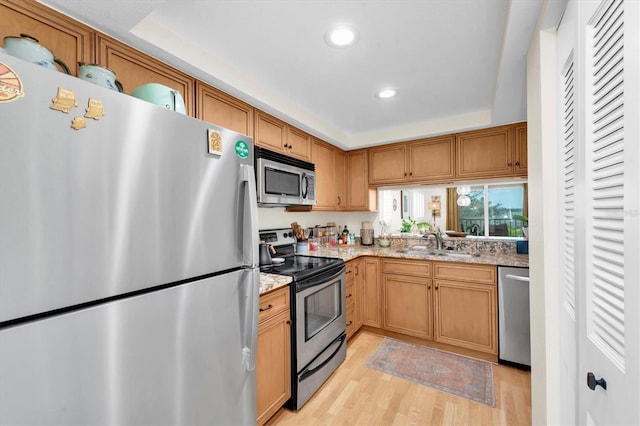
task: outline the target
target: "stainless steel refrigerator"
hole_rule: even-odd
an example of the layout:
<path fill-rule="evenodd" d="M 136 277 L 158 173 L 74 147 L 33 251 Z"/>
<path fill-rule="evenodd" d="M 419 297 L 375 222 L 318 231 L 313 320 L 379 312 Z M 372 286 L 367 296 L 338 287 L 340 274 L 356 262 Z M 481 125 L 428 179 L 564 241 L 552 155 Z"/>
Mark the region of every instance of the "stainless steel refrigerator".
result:
<path fill-rule="evenodd" d="M 255 357 L 259 285 L 257 212 L 252 139 L 152 104 L 0 53 L 0 424 L 154 424 L 251 424 L 256 422 Z"/>

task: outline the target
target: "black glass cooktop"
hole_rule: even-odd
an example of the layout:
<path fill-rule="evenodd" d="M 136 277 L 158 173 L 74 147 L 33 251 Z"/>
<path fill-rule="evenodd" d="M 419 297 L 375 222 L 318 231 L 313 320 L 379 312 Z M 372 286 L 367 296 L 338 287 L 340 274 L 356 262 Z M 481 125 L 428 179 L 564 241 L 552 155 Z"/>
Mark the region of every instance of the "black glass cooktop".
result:
<path fill-rule="evenodd" d="M 342 259 L 336 258 L 319 257 L 300 255 L 289 255 L 282 257 L 286 260 L 280 264 L 274 263 L 259 268 L 261 272 L 290 276 L 297 280 L 304 278 L 316 273 L 323 272 L 331 268 L 342 265 L 344 263 Z"/>

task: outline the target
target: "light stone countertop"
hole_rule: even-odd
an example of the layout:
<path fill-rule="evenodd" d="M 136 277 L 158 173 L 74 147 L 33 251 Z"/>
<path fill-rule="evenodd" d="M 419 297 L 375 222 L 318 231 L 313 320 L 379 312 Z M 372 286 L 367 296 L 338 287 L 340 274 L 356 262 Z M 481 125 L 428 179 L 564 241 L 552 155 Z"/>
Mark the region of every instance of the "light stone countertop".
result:
<path fill-rule="evenodd" d="M 259 293 L 260 295 L 290 284 L 292 281 L 292 277 L 280 275 L 264 273 L 260 273 L 260 282 Z"/>
<path fill-rule="evenodd" d="M 345 262 L 361 256 L 372 256 L 411 259 L 478 264 L 502 266 L 525 267 L 529 267 L 529 256 L 526 254 L 518 254 L 514 252 L 504 251 L 493 252 L 481 251 L 481 255 L 477 257 L 451 257 L 438 255 L 414 254 L 398 253 L 399 246 L 388 247 L 353 245 L 348 246 L 338 246 L 322 248 L 316 251 L 309 251 L 306 255 L 312 256 L 342 258 Z M 284 286 L 289 285 L 292 281 L 292 277 L 264 273 L 260 273 L 260 295 Z M 466 252 L 453 250 L 451 253 L 464 253 Z"/>
<path fill-rule="evenodd" d="M 399 253 L 397 248 L 387 247 L 383 248 L 375 245 L 371 246 L 357 246 L 323 248 L 316 251 L 309 251 L 308 255 L 313 256 L 342 258 L 345 261 L 351 260 L 360 256 L 374 256 L 413 259 L 432 260 L 446 262 L 452 262 L 495 265 L 500 266 L 529 267 L 529 258 L 527 254 L 507 253 L 488 253 L 484 252 L 478 257 L 463 258 L 434 255 L 419 254 L 415 255 L 403 253 Z M 461 252 L 452 251 L 453 254 Z"/>

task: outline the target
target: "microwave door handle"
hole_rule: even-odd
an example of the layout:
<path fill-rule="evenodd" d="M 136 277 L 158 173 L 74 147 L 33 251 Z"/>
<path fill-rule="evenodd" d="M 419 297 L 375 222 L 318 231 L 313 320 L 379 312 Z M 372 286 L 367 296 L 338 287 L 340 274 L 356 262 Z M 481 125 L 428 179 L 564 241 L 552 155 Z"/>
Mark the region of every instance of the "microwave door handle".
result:
<path fill-rule="evenodd" d="M 302 176 L 301 181 L 302 179 L 302 194 L 301 194 L 303 199 L 307 198 L 308 190 L 308 179 L 307 175 L 303 173 Z"/>

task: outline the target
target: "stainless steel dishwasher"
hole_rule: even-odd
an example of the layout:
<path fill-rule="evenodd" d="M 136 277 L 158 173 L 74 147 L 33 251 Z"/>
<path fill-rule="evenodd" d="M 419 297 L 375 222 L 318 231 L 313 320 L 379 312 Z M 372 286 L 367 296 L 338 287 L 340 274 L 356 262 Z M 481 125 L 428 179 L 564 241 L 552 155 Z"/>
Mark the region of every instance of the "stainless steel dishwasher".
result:
<path fill-rule="evenodd" d="M 530 368 L 530 319 L 529 296 L 529 269 L 514 267 L 498 267 L 499 335 L 499 363 L 524 368 Z"/>

